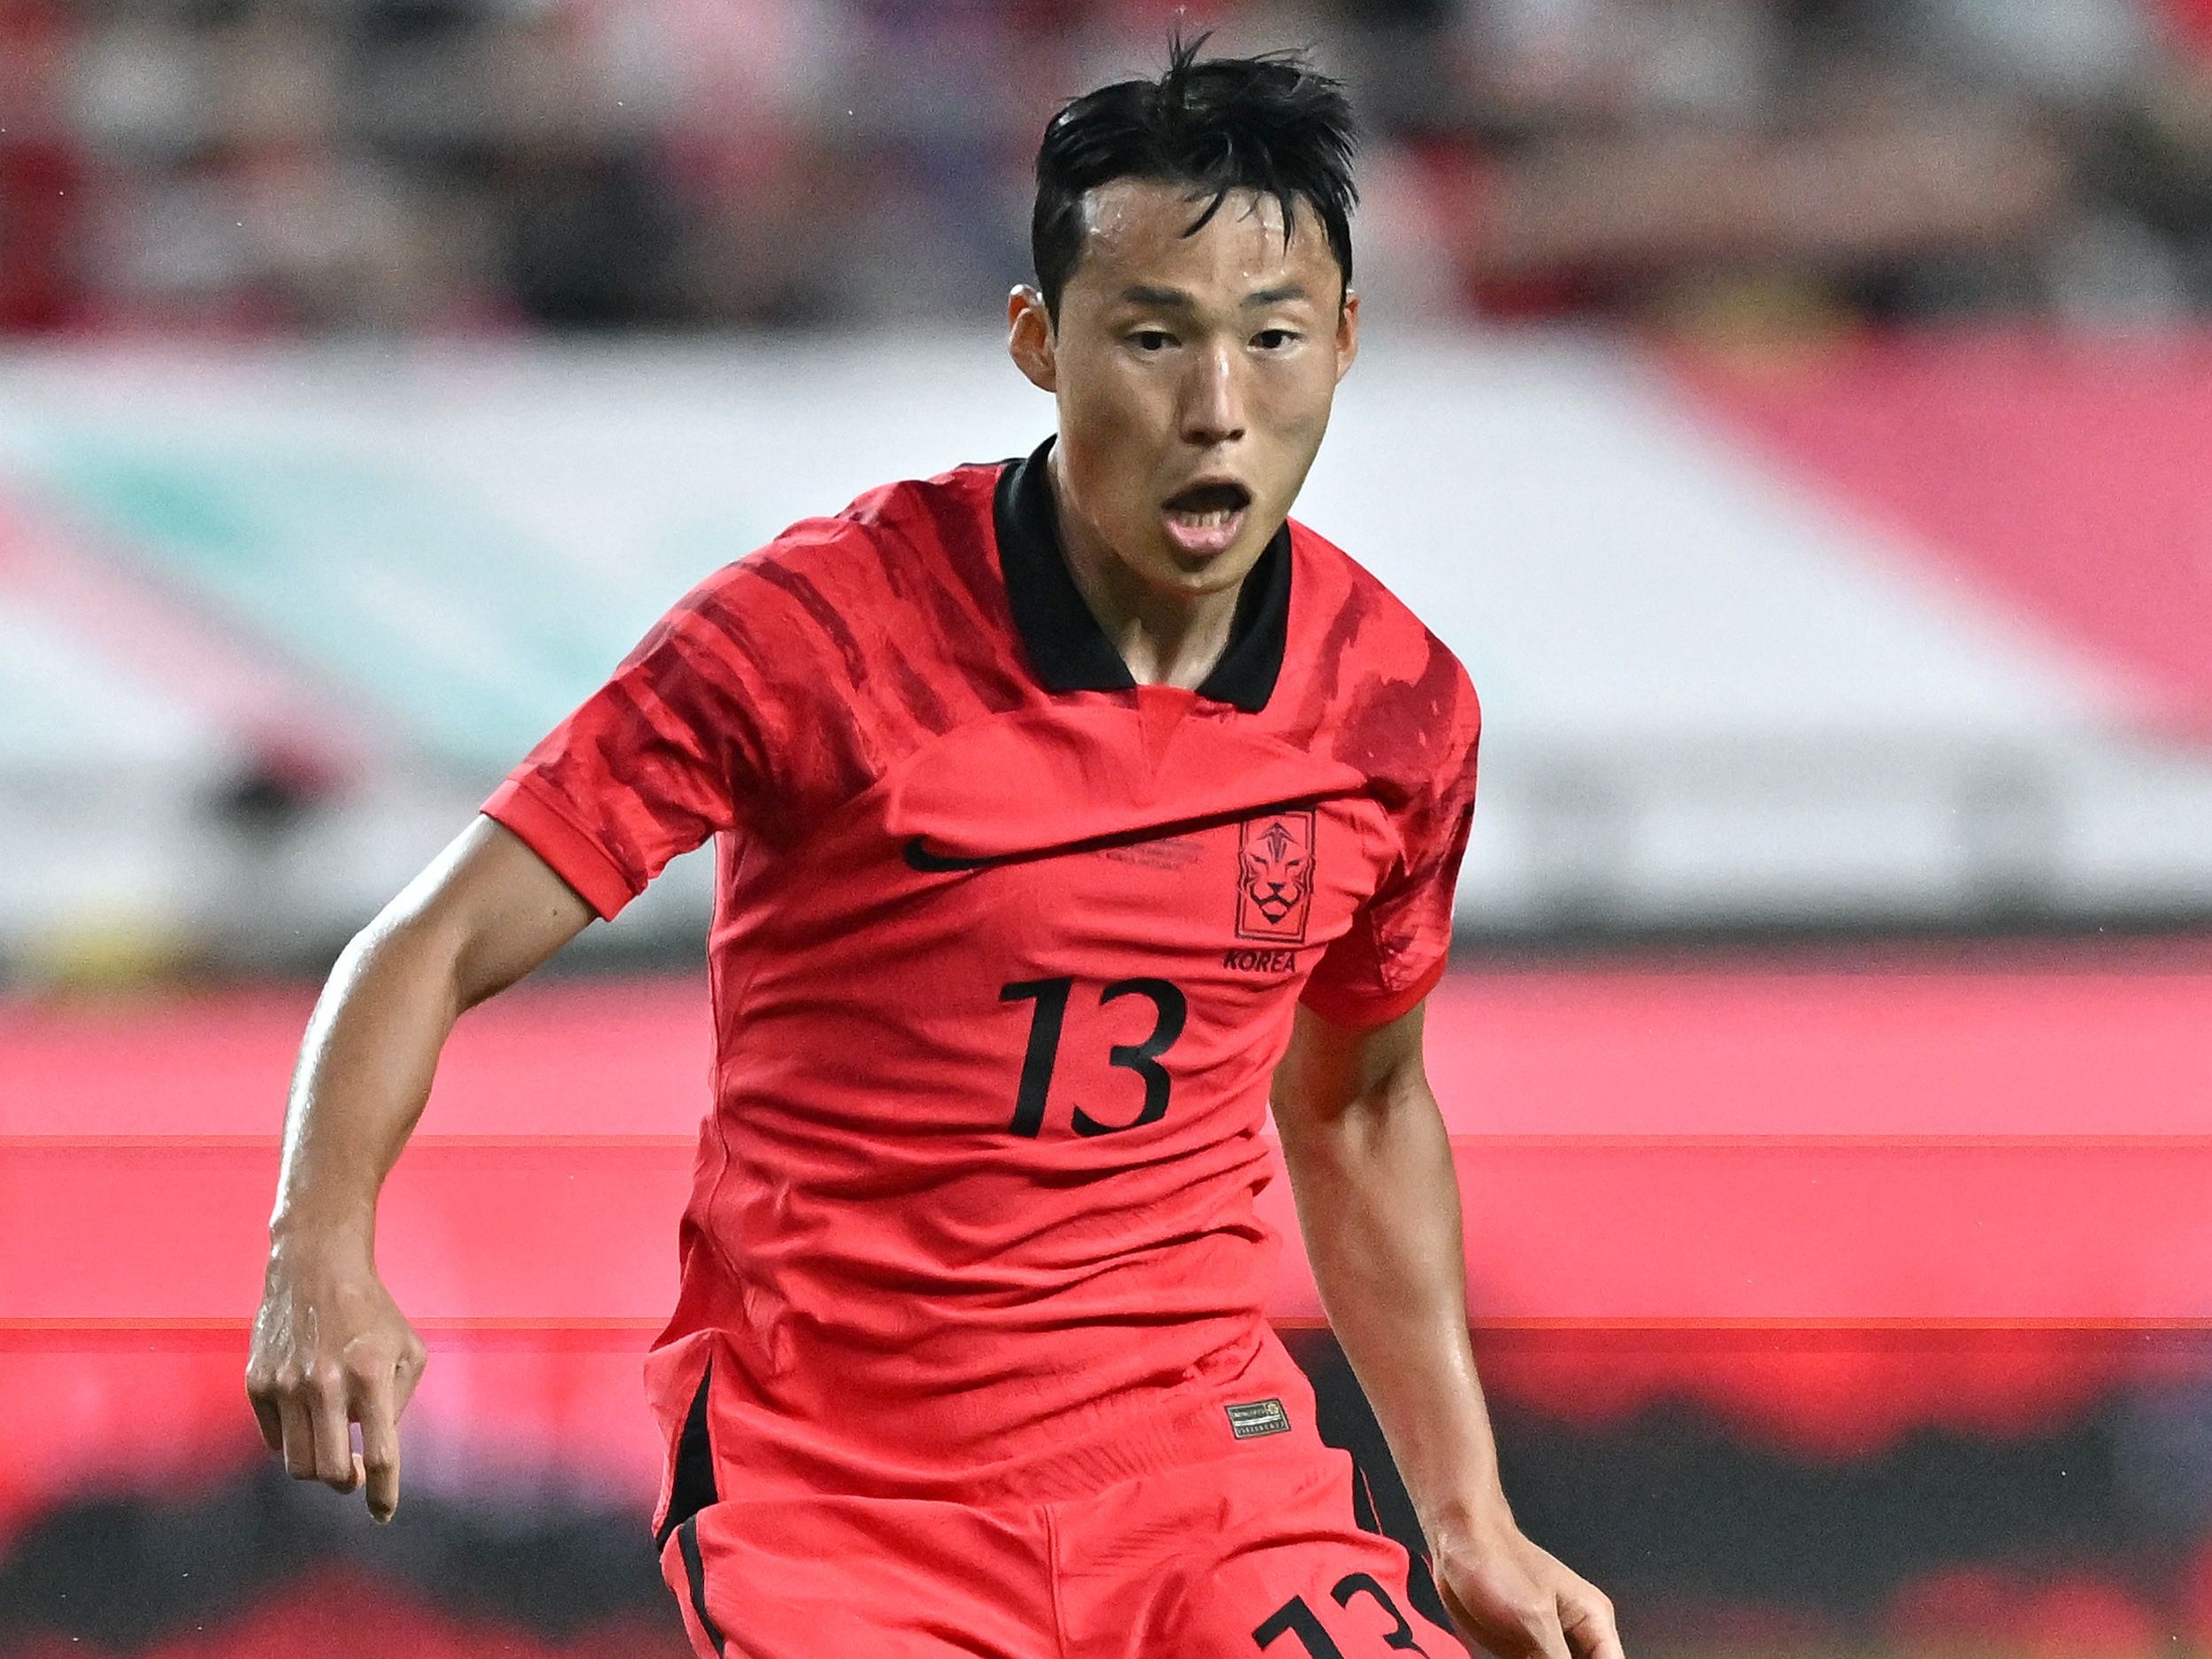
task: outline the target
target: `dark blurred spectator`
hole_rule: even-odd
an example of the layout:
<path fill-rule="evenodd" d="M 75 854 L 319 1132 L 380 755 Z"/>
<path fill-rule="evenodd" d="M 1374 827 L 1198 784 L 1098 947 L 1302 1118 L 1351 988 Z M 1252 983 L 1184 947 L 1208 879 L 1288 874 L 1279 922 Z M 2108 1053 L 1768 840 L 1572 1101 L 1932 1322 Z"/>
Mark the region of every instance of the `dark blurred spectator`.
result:
<path fill-rule="evenodd" d="M 2170 310 L 2212 311 L 2212 0 L 2165 0 L 2162 19 L 2169 50 L 2136 93 L 2122 104 L 2092 155 L 2098 181 L 2106 197 L 2140 227 L 2139 264 L 2162 265 L 2170 284 Z"/>
<path fill-rule="evenodd" d="M 0 0 L 0 333 L 38 333 L 63 328 L 73 320 L 80 305 L 79 260 L 88 184 L 72 126 L 57 92 L 63 85 L 71 21 L 58 0 Z"/>
<path fill-rule="evenodd" d="M 610 61 L 613 39 L 589 11 L 572 5 L 517 13 L 499 35 L 496 55 L 485 58 L 486 131 L 493 157 L 489 174 L 502 247 L 499 274 L 523 318 L 534 324 L 568 329 L 668 325 L 677 320 L 675 253 L 681 231 L 667 166 L 655 150 L 643 109 L 632 115 L 617 86 L 618 66 Z"/>

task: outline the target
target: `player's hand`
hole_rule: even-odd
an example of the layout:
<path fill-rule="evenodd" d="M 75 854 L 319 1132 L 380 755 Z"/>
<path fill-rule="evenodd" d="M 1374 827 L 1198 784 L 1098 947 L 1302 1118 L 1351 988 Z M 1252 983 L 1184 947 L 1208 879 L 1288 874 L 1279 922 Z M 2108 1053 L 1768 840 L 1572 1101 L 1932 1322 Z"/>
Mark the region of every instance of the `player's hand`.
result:
<path fill-rule="evenodd" d="M 280 1453 L 294 1478 L 320 1480 L 343 1493 L 366 1488 L 368 1510 L 378 1522 L 390 1521 L 398 1504 L 400 1468 L 398 1422 L 427 1363 L 426 1347 L 382 1284 L 365 1250 L 287 1245 L 272 1251 L 246 1374 L 246 1388 L 267 1446 Z M 361 1452 L 352 1451 L 352 1423 L 360 1424 Z"/>
<path fill-rule="evenodd" d="M 1624 1659 L 1613 1606 L 1606 1596 L 1520 1532 L 1507 1521 L 1437 1542 L 1434 1577 L 1446 1608 L 1463 1632 L 1499 1659 Z"/>

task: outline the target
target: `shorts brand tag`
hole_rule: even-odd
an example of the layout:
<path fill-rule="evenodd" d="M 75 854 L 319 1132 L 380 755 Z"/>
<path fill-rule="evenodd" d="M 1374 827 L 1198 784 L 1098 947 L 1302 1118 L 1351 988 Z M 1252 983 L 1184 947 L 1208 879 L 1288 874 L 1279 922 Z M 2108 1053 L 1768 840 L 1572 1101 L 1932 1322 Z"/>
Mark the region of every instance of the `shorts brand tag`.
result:
<path fill-rule="evenodd" d="M 1271 1398 L 1253 1402 L 1227 1404 L 1225 1408 L 1234 1438 L 1242 1439 L 1290 1431 L 1292 1424 L 1280 1398 Z"/>

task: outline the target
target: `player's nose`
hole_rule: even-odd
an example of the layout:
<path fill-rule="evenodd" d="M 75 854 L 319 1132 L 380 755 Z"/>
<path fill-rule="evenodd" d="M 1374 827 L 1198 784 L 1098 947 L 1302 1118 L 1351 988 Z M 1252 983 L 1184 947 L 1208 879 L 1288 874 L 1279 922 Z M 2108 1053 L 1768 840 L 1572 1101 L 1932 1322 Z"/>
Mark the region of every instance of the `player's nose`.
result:
<path fill-rule="evenodd" d="M 1210 447 L 1243 436 L 1245 428 L 1244 403 L 1234 354 L 1225 345 L 1214 345 L 1195 354 L 1183 394 L 1180 424 L 1183 439 L 1202 447 Z"/>

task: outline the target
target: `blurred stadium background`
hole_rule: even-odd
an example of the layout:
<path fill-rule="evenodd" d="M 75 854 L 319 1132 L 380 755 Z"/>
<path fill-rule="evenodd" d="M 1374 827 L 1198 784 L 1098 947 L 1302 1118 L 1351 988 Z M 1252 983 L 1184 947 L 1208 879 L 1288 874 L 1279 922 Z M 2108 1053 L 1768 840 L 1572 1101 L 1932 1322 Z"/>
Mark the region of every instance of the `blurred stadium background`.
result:
<path fill-rule="evenodd" d="M 1369 340 L 1300 512 L 1391 580 L 1471 665 L 1489 716 L 1459 956 L 1430 1024 L 1469 1201 L 1469 1281 L 1512 1496 L 1530 1533 L 1615 1593 L 1632 1653 L 2135 1659 L 2212 1654 L 2212 4 L 2196 0 L 1255 0 L 1189 11 L 1227 49 L 1307 43 L 1350 81 L 1372 134 L 1357 243 Z M 239 1387 L 288 1065 L 320 972 L 519 756 L 699 574 L 877 481 L 1025 451 L 1051 414 L 1002 360 L 994 319 L 1025 263 L 1026 169 L 1042 120 L 1067 95 L 1157 60 L 1181 10 L 1156 0 L 0 0 L 0 1649 L 41 1655 L 678 1655 L 641 1521 L 659 1470 L 637 1359 L 664 1312 L 706 1061 L 700 938 L 710 871 L 694 859 L 537 981 L 468 1019 L 384 1208 L 383 1266 L 435 1354 L 409 1422 L 409 1496 L 397 1528 L 278 1477 L 260 1453 Z M 1348 1445 L 1375 1447 L 1294 1249 L 1275 1302 Z"/>

